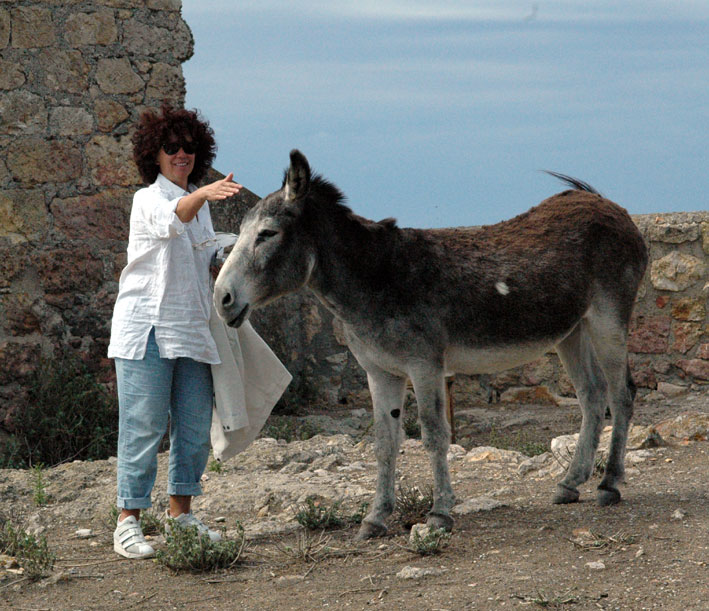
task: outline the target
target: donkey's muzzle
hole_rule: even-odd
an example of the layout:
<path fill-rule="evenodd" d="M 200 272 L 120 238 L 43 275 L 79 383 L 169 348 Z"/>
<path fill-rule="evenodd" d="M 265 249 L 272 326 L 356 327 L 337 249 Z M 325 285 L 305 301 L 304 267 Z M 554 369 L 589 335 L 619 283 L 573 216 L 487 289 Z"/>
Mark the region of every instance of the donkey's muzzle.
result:
<path fill-rule="evenodd" d="M 238 303 L 232 291 L 217 280 L 214 291 L 214 304 L 218 314 L 230 327 L 239 327 L 247 318 L 249 311 L 249 304 Z"/>

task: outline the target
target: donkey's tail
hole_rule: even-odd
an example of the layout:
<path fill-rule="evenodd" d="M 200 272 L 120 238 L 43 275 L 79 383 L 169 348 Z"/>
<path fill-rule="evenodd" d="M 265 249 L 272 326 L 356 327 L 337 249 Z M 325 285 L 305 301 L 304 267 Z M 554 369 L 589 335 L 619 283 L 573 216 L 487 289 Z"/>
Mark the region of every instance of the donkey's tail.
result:
<path fill-rule="evenodd" d="M 587 183 L 578 179 L 562 174 L 556 172 L 544 170 L 544 172 L 560 180 L 573 188 L 577 190 L 589 192 L 594 194 L 601 195 L 596 189 Z"/>

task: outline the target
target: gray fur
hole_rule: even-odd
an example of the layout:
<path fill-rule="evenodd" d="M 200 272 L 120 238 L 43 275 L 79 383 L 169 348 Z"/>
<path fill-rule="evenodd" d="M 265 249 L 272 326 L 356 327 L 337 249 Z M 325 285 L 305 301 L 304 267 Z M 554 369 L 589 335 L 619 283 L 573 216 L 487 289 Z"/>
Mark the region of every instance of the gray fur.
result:
<path fill-rule="evenodd" d="M 620 501 L 617 483 L 622 479 L 624 453 L 635 390 L 627 363 L 627 332 L 635 296 L 647 264 L 646 246 L 625 210 L 592 191 L 569 190 L 552 197 L 516 218 L 489 227 L 428 230 L 398 228 L 392 218 L 376 223 L 354 215 L 335 186 L 312 173 L 305 157 L 294 149 L 283 187 L 262 200 L 245 216 L 238 241 L 217 279 L 214 298 L 217 310 L 227 323 L 238 327 L 253 310 L 306 285 L 343 324 L 348 345 L 367 374 L 374 410 L 378 477 L 373 505 L 358 534 L 364 538 L 383 534 L 395 503 L 395 466 L 401 435 L 401 415 L 407 378 L 411 379 L 417 399 L 423 442 L 430 454 L 434 480 L 434 504 L 427 523 L 450 529 L 454 497 L 446 461 L 450 434 L 445 412 L 444 375 L 491 373 L 529 362 L 555 347 L 577 390 L 584 417 L 577 451 L 553 501 L 564 504 L 578 500 L 578 486 L 590 478 L 606 406 L 611 405 L 613 432 L 607 468 L 597 498 L 602 506 Z"/>

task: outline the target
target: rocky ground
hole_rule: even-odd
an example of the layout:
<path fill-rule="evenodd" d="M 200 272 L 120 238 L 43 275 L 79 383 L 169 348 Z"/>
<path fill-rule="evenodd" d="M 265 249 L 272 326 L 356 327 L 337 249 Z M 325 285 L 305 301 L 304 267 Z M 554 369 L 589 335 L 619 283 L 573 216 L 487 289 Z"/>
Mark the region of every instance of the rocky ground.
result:
<path fill-rule="evenodd" d="M 574 404 L 555 406 L 481 406 L 456 413 L 458 444 L 450 447 L 449 462 L 458 502 L 454 532 L 439 555 L 423 556 L 410 550 L 409 533 L 398 514 L 392 518 L 388 537 L 362 543 L 353 541 L 356 525 L 327 533 L 307 533 L 293 517 L 309 496 L 324 504 L 339 502 L 344 515 L 353 515 L 373 494 L 375 471 L 369 412 L 355 410 L 310 416 L 308 421 L 326 433 L 308 440 L 290 442 L 262 437 L 240 456 L 205 475 L 205 494 L 195 501 L 195 510 L 207 523 L 225 529 L 227 537 L 237 537 L 237 519 L 245 528 L 249 542 L 239 566 L 210 574 L 175 573 L 154 561 L 126 561 L 112 551 L 115 461 L 76 462 L 49 469 L 43 474 L 48 502 L 42 506 L 35 504 L 36 484 L 30 471 L 0 470 L 0 514 L 30 531 L 44 535 L 58 558 L 52 575 L 32 583 L 16 568 L 0 569 L 0 609 L 306 609 L 327 608 L 440 609 L 557 608 L 588 609 L 709 609 L 709 443 L 709 391 L 671 398 L 656 396 L 637 403 L 621 505 L 601 509 L 593 502 L 597 476 L 583 486 L 581 502 L 570 506 L 553 506 L 549 501 L 574 441 L 580 419 Z M 419 440 L 409 439 L 402 446 L 398 468 L 403 489 L 430 486 L 428 460 Z M 154 512 L 163 511 L 167 456 L 161 454 Z M 548 447 L 554 438 L 553 451 L 531 458 L 515 450 L 502 450 L 492 445 L 525 449 L 543 443 Z M 153 540 L 159 549 L 165 542 L 159 535 Z M 88 528 L 85 539 L 76 532 Z"/>

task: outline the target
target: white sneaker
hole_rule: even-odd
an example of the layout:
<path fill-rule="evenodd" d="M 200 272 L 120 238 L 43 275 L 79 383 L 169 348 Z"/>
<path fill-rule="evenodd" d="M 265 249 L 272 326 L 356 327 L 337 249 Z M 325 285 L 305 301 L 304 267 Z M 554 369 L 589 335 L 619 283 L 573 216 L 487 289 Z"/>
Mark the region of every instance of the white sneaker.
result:
<path fill-rule="evenodd" d="M 145 539 L 139 521 L 132 515 L 118 522 L 116 530 L 114 532 L 114 551 L 127 558 L 134 559 L 150 558 L 155 555 L 155 550 Z"/>
<path fill-rule="evenodd" d="M 183 513 L 176 517 L 171 517 L 168 510 L 167 515 L 167 520 L 165 526 L 166 533 L 170 532 L 172 526 L 183 527 L 188 527 L 195 526 L 200 535 L 207 534 L 212 542 L 220 541 L 222 537 L 220 533 L 209 528 L 190 512 L 191 513 Z"/>

